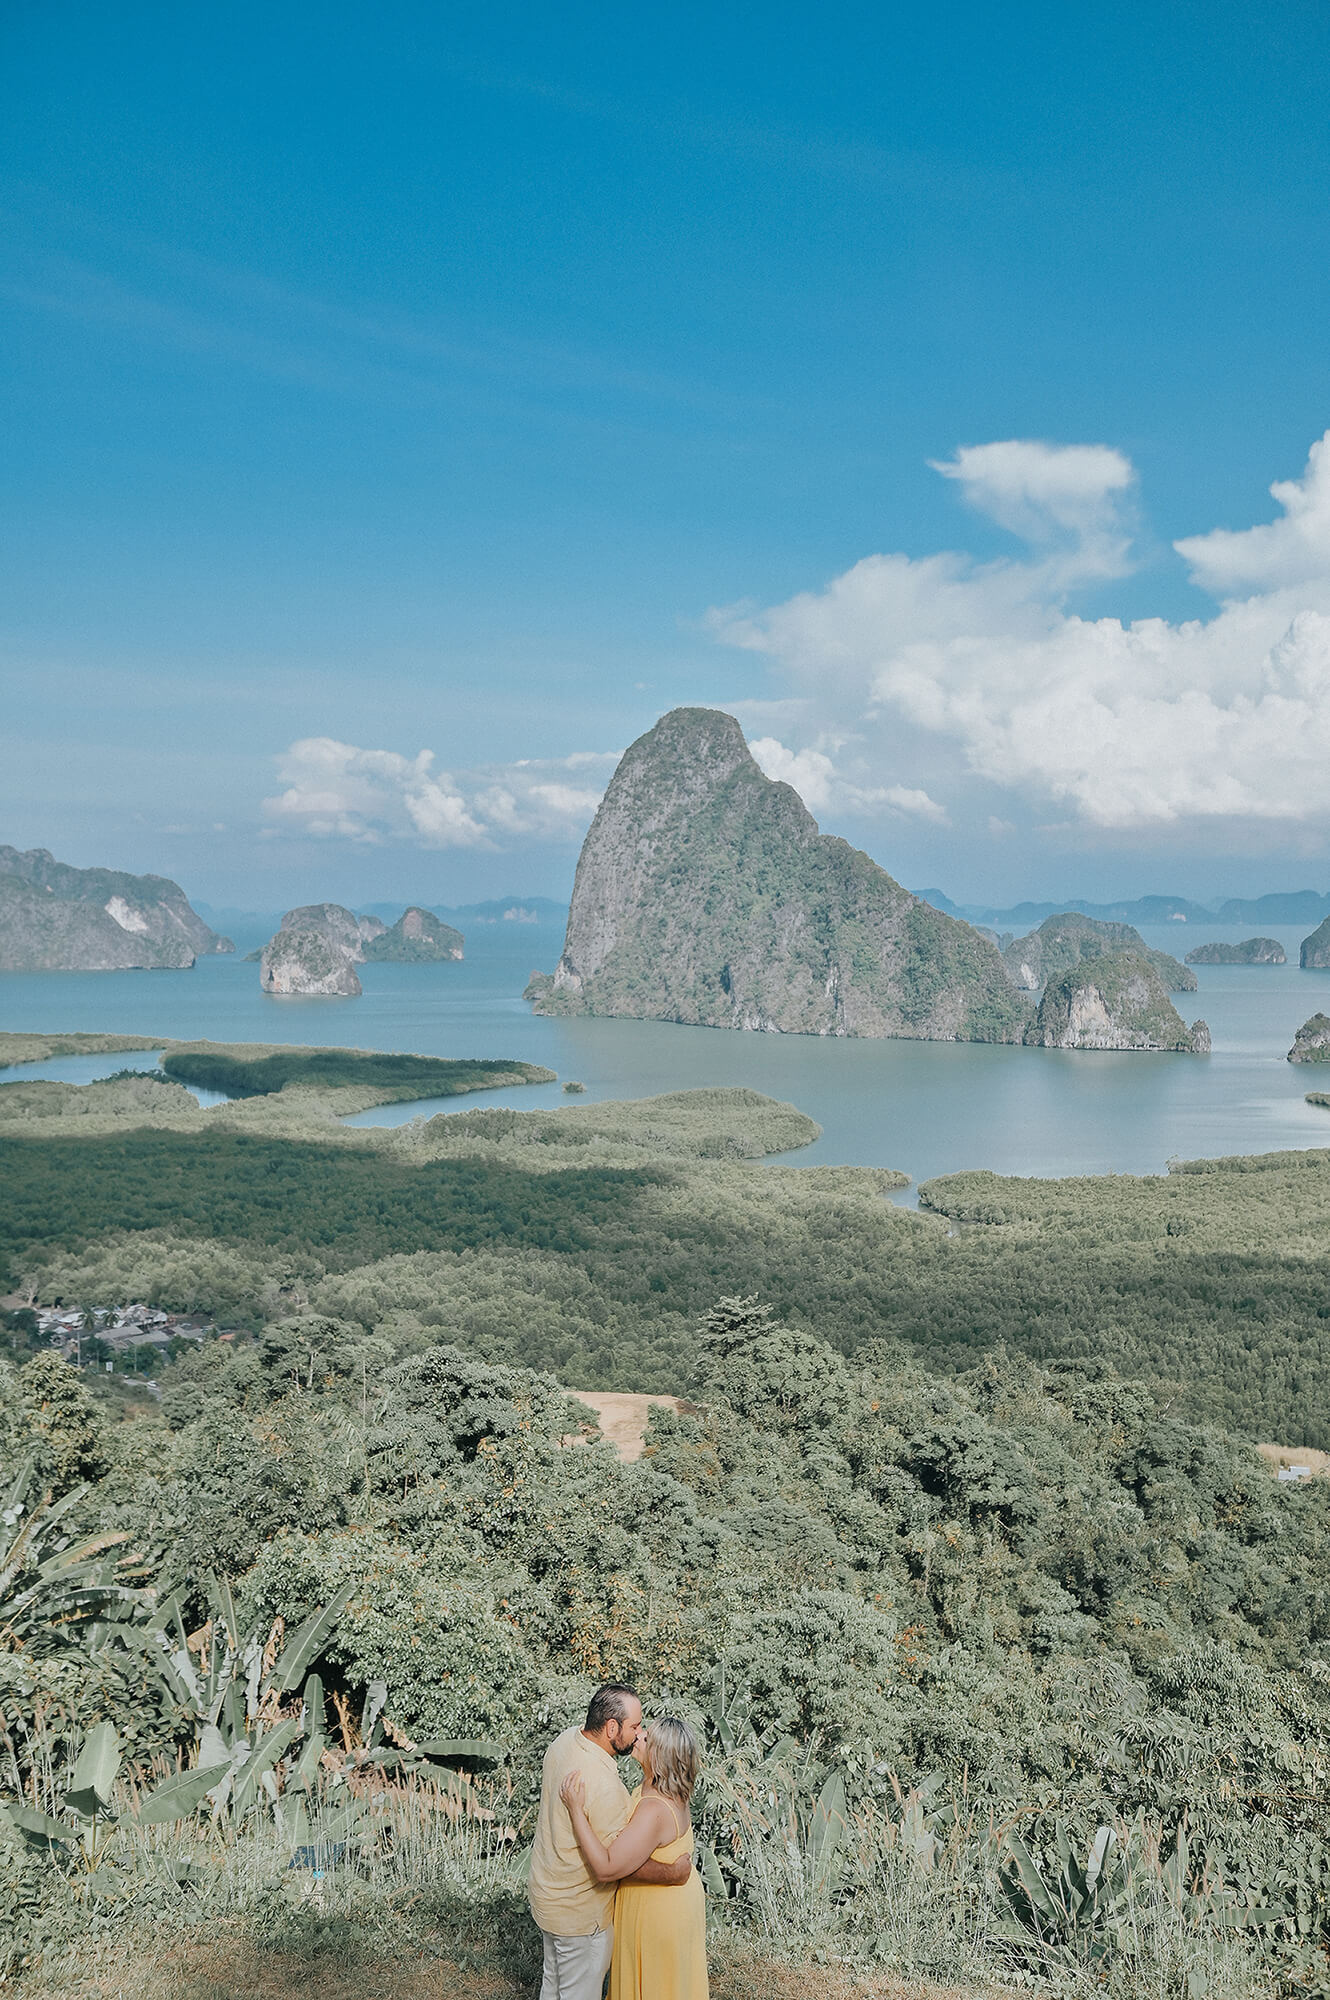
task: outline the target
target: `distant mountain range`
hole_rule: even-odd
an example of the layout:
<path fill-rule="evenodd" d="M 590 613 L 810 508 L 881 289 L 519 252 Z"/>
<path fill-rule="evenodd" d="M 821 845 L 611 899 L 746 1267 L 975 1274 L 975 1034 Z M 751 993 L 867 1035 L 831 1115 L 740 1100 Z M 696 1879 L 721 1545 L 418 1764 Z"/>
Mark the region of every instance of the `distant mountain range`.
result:
<path fill-rule="evenodd" d="M 1153 925 L 1170 922 L 1212 924 L 1318 924 L 1330 914 L 1330 895 L 1309 890 L 1268 894 L 1251 899 L 1230 898 L 1208 906 L 1180 896 L 1159 895 L 1108 903 L 1098 903 L 1077 898 L 1045 902 L 1025 902 L 1006 909 L 958 905 L 937 888 L 915 891 L 921 900 L 946 914 L 998 931 L 1030 931 L 1049 916 L 1074 911 L 1103 921 Z"/>

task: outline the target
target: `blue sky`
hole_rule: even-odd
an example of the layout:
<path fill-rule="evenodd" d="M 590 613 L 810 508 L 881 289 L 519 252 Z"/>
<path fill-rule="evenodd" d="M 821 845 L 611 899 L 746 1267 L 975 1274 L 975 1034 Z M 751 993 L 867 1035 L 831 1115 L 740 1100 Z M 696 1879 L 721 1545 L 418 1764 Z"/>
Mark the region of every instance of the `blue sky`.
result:
<path fill-rule="evenodd" d="M 1322 5 L 827 7 L 520 8 L 66 6 L 55 0 L 0 17 L 0 323 L 8 423 L 0 480 L 8 799 L 0 840 L 175 876 L 200 897 L 269 908 L 315 895 L 459 900 L 509 890 L 565 892 L 588 813 L 625 743 L 679 701 L 734 708 L 767 767 L 904 880 L 973 899 L 1326 885 L 1330 707 L 1330 468 L 1307 457 L 1330 423 L 1330 19 Z"/>

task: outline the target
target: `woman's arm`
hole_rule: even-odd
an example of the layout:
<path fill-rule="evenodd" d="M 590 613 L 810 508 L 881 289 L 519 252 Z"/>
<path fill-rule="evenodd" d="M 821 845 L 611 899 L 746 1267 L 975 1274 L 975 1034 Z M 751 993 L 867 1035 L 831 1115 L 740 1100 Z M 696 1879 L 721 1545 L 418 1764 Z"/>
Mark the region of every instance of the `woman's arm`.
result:
<path fill-rule="evenodd" d="M 642 1802 L 630 1821 L 615 1838 L 610 1850 L 602 1843 L 592 1828 L 585 1812 L 583 1778 L 575 1771 L 565 1779 L 560 1789 L 560 1797 L 568 1810 L 576 1839 L 591 1871 L 601 1882 L 617 1882 L 635 1874 L 663 1839 L 665 1810 L 655 1799 Z"/>

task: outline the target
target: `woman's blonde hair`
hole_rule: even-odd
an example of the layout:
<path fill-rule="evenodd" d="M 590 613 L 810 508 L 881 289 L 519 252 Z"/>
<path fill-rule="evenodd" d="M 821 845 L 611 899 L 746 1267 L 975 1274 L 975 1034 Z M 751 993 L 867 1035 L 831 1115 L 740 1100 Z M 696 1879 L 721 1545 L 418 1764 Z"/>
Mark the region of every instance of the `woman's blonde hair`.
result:
<path fill-rule="evenodd" d="M 645 1731 L 645 1744 L 649 1752 L 654 1785 L 660 1792 L 682 1804 L 687 1804 L 691 1799 L 701 1767 L 701 1755 L 696 1739 L 687 1724 L 678 1718 L 665 1716 L 654 1720 Z"/>

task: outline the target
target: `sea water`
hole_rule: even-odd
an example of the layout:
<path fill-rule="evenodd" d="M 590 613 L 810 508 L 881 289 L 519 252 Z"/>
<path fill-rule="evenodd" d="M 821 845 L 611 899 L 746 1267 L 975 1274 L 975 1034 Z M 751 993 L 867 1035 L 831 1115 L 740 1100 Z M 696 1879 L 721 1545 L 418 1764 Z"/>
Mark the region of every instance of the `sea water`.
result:
<path fill-rule="evenodd" d="M 42 1032 L 105 1031 L 220 1041 L 337 1045 L 455 1057 L 515 1057 L 554 1069 L 560 1082 L 372 1110 L 349 1122 L 380 1125 L 488 1104 L 530 1109 L 718 1085 L 742 1085 L 797 1105 L 824 1128 L 816 1144 L 785 1156 L 794 1165 L 865 1164 L 901 1168 L 915 1181 L 968 1167 L 1045 1176 L 1163 1172 L 1168 1159 L 1330 1146 L 1330 1112 L 1305 1104 L 1305 1092 L 1330 1083 L 1330 1070 L 1285 1061 L 1295 1030 L 1311 1013 L 1330 1008 L 1330 973 L 1302 972 L 1296 964 L 1303 928 L 1273 928 L 1291 960 L 1285 967 L 1198 967 L 1199 992 L 1173 996 L 1183 1019 L 1206 1018 L 1215 1044 L 1212 1056 L 1070 1052 L 982 1045 L 788 1036 L 610 1019 L 537 1017 L 520 995 L 532 968 L 552 970 L 563 941 L 560 928 L 499 923 L 470 929 L 462 963 L 363 966 L 360 999 L 276 999 L 261 992 L 257 965 L 237 957 L 202 959 L 192 970 L 90 974 L 0 974 L 0 1028 Z M 54 1060 L 0 1071 L 0 1083 L 44 1076 L 84 1082 L 126 1067 L 153 1067 L 150 1051 Z M 1143 931 L 1147 942 L 1181 957 L 1194 943 L 1245 936 L 1252 928 L 1171 924 Z M 584 1083 L 585 1095 L 569 1099 L 560 1086 L 567 1079 Z"/>

